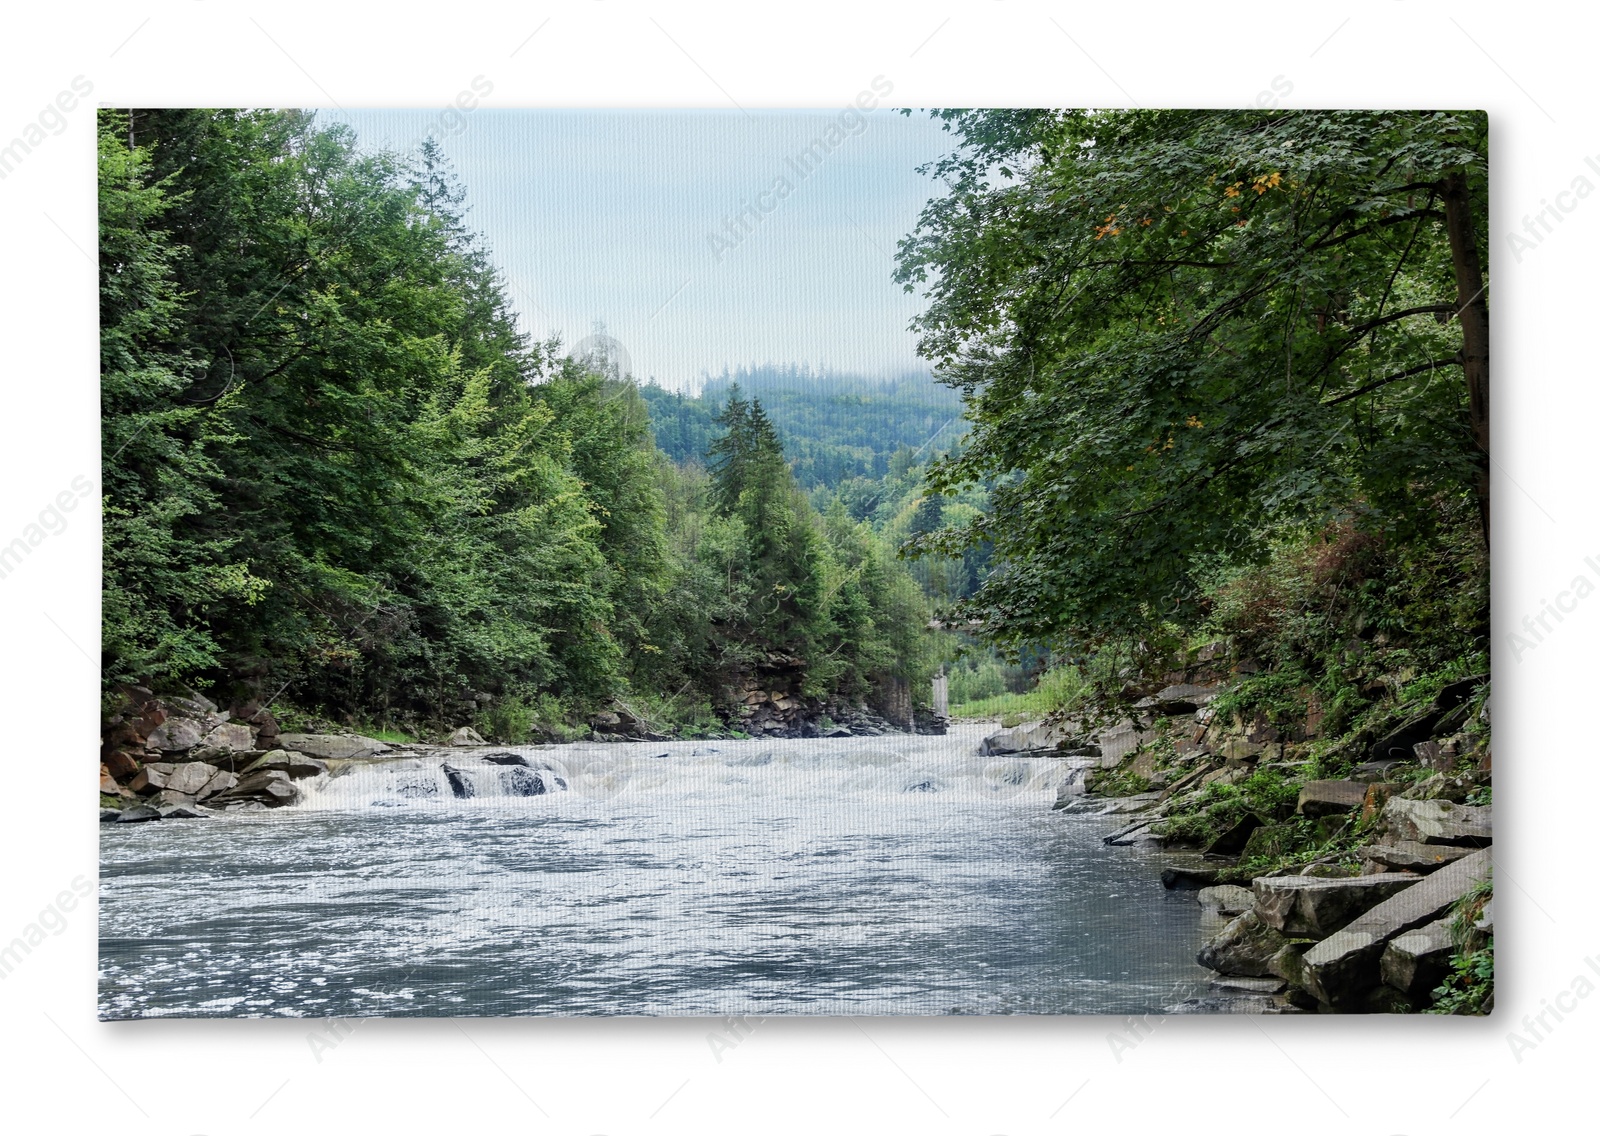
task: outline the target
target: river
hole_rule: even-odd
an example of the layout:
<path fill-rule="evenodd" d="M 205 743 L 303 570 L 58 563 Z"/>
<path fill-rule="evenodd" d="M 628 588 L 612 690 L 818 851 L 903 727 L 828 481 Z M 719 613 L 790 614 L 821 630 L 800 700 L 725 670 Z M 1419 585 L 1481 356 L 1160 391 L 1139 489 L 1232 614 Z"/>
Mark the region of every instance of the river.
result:
<path fill-rule="evenodd" d="M 1201 916 L 1191 894 L 1166 892 L 1148 855 L 1101 844 L 1118 819 L 1050 811 L 1066 769 L 1059 758 L 979 758 L 976 745 L 990 727 L 963 723 L 944 736 L 597 744 L 519 749 L 549 792 L 525 797 L 530 773 L 451 755 L 470 798 L 457 798 L 438 758 L 367 765 L 302 784 L 304 800 L 291 808 L 197 820 L 102 826 L 100 1015 L 112 1019 L 172 1016 L 923 1014 L 1157 1013 L 1205 990 L 1205 973 L 1193 962 Z"/>

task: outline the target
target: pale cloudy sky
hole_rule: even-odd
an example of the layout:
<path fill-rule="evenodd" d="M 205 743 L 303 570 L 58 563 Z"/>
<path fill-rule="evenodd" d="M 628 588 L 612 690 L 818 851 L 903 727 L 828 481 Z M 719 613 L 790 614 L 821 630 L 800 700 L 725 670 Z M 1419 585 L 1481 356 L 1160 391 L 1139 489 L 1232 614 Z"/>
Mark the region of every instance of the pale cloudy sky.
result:
<path fill-rule="evenodd" d="M 625 346 L 638 379 L 691 388 L 706 374 L 743 364 L 790 363 L 884 377 L 925 369 L 906 324 L 923 304 L 891 281 L 894 248 L 939 186 L 915 168 L 947 150 L 952 138 L 923 112 L 908 117 L 885 108 L 841 119 L 841 111 L 652 111 L 500 110 L 481 108 L 466 114 L 458 134 L 441 130 L 438 109 L 318 111 L 320 121 L 348 121 L 365 146 L 408 151 L 432 128 L 468 189 L 469 223 L 484 235 L 528 331 L 540 337 L 556 331 L 569 346 L 590 333 L 597 319 Z M 723 220 L 757 198 L 768 209 L 743 239 L 713 247 L 712 235 L 725 233 Z M 834 146 L 806 174 L 792 162 L 832 125 Z"/>

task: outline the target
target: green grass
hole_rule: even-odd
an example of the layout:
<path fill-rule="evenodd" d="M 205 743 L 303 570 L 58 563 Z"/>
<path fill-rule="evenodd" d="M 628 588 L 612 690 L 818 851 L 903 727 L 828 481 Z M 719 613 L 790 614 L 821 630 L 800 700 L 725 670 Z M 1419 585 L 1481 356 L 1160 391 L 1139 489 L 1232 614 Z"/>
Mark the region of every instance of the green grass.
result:
<path fill-rule="evenodd" d="M 358 731 L 364 735 L 386 743 L 403 744 L 415 744 L 418 739 L 403 731 L 391 728 L 375 728 Z"/>
<path fill-rule="evenodd" d="M 1008 727 L 1029 719 L 1039 718 L 1051 713 L 1074 711 L 1086 702 L 1091 691 L 1090 685 L 1075 667 L 1061 667 L 1045 673 L 1033 689 L 1023 693 L 1004 693 L 951 705 L 950 712 L 953 718 L 1001 718 Z"/>

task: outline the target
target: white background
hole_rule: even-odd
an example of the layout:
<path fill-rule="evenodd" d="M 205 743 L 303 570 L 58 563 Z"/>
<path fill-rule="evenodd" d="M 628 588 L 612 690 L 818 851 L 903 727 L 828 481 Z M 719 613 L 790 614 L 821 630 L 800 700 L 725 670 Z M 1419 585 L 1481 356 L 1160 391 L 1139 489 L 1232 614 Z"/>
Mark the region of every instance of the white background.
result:
<path fill-rule="evenodd" d="M 767 1020 L 719 1062 L 707 1042 L 711 1020 L 367 1021 L 316 1060 L 304 1021 L 95 1021 L 95 917 L 88 903 L 0 984 L 0 1102 L 10 1131 L 208 1133 L 482 1131 L 578 1133 L 791 1132 L 1034 1133 L 1084 1130 L 1450 1133 L 1581 1127 L 1592 1117 L 1600 996 L 1583 1002 L 1518 1061 L 1507 1038 L 1600 954 L 1592 864 L 1596 757 L 1591 726 L 1600 599 L 1588 599 L 1535 649 L 1513 658 L 1510 629 L 1600 558 L 1592 506 L 1597 430 L 1594 343 L 1600 197 L 1586 200 L 1518 264 L 1507 235 L 1586 170 L 1584 157 L 1600 155 L 1594 98 L 1596 18 L 1586 6 L 1381 3 L 1358 6 L 979 3 L 651 6 L 595 1 L 564 6 L 279 4 L 245 9 L 205 2 L 19 6 L 4 17 L 0 143 L 14 137 L 79 74 L 95 84 L 90 100 L 0 183 L 5 414 L 0 461 L 0 544 L 16 535 L 75 477 L 97 473 L 93 104 L 443 106 L 477 74 L 493 77 L 492 106 L 841 106 L 877 74 L 889 75 L 902 105 L 1247 106 L 1280 75 L 1294 85 L 1282 106 L 1486 107 L 1493 125 L 1496 724 L 1500 1007 L 1491 1020 L 1166 1019 L 1132 1051 L 1112 1054 L 1113 1019 Z M 0 943 L 19 933 L 75 876 L 95 876 L 96 829 L 88 803 L 95 765 L 98 522 L 87 505 L 0 585 L 3 819 L 0 828 Z"/>

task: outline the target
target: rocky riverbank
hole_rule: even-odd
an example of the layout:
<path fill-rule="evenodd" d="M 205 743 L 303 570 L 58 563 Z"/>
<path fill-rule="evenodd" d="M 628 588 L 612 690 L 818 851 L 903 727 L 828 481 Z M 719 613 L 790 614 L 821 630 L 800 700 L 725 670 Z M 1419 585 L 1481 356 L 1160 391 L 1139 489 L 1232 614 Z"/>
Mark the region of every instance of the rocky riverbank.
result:
<path fill-rule="evenodd" d="M 1288 728 L 1229 708 L 1237 675 L 1212 673 L 1168 675 L 1177 680 L 1134 701 L 1131 712 L 1107 725 L 1087 726 L 1087 719 L 1033 722 L 997 732 L 983 742 L 987 753 L 1052 753 L 1080 758 L 1085 773 L 1062 787 L 1056 809 L 1127 817 L 1105 842 L 1156 852 L 1164 887 L 1192 892 L 1207 918 L 1196 961 L 1217 974 L 1216 988 L 1272 998 L 1261 1008 L 1283 1012 L 1486 1012 L 1492 1008 L 1492 808 L 1487 675 L 1441 683 L 1425 703 L 1399 701 L 1349 733 L 1325 737 L 1315 694 L 1307 695 L 1305 717 Z"/>

